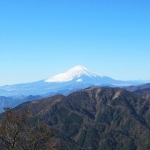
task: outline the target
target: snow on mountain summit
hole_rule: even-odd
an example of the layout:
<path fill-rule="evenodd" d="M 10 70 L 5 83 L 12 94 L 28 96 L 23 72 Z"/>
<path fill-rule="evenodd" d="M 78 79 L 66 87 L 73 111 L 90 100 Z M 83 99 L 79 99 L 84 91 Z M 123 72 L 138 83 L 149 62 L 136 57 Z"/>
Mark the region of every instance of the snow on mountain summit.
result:
<path fill-rule="evenodd" d="M 66 95 L 74 91 L 80 90 L 86 88 L 93 86 L 112 86 L 112 87 L 116 86 L 118 87 L 135 85 L 140 84 L 140 82 L 134 81 L 124 81 L 116 80 L 106 76 L 100 76 L 96 74 L 92 73 L 86 68 L 82 66 L 78 65 L 80 66 L 76 66 L 64 73 L 59 74 L 46 80 L 41 80 L 36 82 L 26 83 L 16 84 L 12 85 L 0 86 L 0 95 L 3 96 L 15 96 L 22 95 L 26 96 L 33 95 L 40 95 L 45 97 L 47 96 L 51 96 L 57 94 L 61 94 Z"/>
<path fill-rule="evenodd" d="M 44 81 L 47 82 L 65 82 L 70 81 L 74 79 L 77 79 L 79 81 L 82 79 L 78 79 L 82 76 L 87 76 L 93 78 L 91 77 L 95 77 L 99 76 L 95 74 L 90 72 L 89 70 L 88 72 L 88 69 L 80 65 L 79 65 L 77 66 L 76 66 L 67 71 L 67 72 L 59 74 L 51 78 L 49 78 L 46 80 Z"/>

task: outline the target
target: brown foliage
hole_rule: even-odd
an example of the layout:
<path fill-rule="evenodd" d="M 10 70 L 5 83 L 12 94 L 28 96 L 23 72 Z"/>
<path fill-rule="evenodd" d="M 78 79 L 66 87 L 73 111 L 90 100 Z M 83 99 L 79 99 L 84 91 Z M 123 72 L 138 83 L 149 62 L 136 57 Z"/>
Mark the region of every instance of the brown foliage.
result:
<path fill-rule="evenodd" d="M 45 150 L 56 149 L 60 149 L 58 137 L 58 133 L 53 129 L 45 125 L 39 123 L 35 126 L 33 127 L 30 123 L 30 114 L 31 113 L 22 111 L 20 112 L 15 112 L 10 109 L 5 109 L 5 113 L 0 122 L 0 147 L 4 150 Z"/>

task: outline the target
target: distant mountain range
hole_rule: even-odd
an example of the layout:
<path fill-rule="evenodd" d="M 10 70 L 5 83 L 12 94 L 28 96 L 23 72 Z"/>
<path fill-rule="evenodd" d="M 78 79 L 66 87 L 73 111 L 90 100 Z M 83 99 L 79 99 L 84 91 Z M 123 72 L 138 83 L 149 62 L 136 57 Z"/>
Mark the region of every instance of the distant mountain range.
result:
<path fill-rule="evenodd" d="M 75 67 L 71 69 L 64 73 L 59 74 L 53 77 L 43 80 L 31 83 L 27 83 L 19 84 L 12 85 L 0 86 L 0 96 L 14 96 L 21 95 L 25 96 L 32 95 L 41 95 L 44 97 L 53 95 L 58 94 L 62 94 L 66 95 L 72 92 L 92 86 L 103 86 L 120 87 L 124 86 L 135 85 L 140 84 L 145 82 L 139 81 L 124 81 L 116 80 L 106 76 L 102 76 L 92 73 L 82 66 L 75 66 Z"/>
<path fill-rule="evenodd" d="M 24 96 L 10 97 L 0 96 L 0 113 L 4 111 L 4 108 L 13 108 L 22 103 L 29 101 L 30 101 L 37 99 L 36 100 L 43 98 L 42 97 L 37 95 L 38 96 L 34 96 L 30 95 L 26 97 Z"/>
<path fill-rule="evenodd" d="M 139 86 L 133 86 L 125 87 L 126 90 L 127 88 L 127 90 L 135 93 L 142 96 L 142 98 L 144 98 L 150 100 L 150 83 L 146 83 L 148 84 L 144 84 Z"/>
<path fill-rule="evenodd" d="M 150 148 L 150 83 L 139 85 L 143 82 L 135 81 L 123 81 L 115 80 L 109 77 L 104 76 L 100 76 L 89 71 L 85 67 L 77 66 L 65 72 L 48 79 L 36 82 L 23 84 L 0 86 L 0 117 L 3 116 L 3 108 L 11 107 L 10 108 L 16 107 L 12 110 L 19 112 L 19 111 L 25 110 L 30 112 L 31 127 L 38 123 L 45 124 L 60 132 L 60 138 L 65 144 L 68 150 L 72 149 L 79 150 L 85 149 L 86 150 L 149 150 Z"/>

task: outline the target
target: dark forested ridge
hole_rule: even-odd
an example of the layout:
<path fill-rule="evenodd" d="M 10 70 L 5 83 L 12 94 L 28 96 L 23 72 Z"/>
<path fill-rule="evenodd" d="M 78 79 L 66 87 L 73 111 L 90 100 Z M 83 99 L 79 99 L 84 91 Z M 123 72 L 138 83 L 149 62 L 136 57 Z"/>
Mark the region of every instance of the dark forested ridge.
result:
<path fill-rule="evenodd" d="M 141 97 L 146 99 L 150 101 L 150 83 L 148 83 L 143 85 L 137 86 L 131 86 L 126 88 L 127 90 L 135 93 L 141 96 Z"/>
<path fill-rule="evenodd" d="M 61 137 L 69 149 L 102 150 L 142 150 L 150 150 L 150 102 L 142 97 L 135 94 L 119 88 L 105 88 L 90 88 L 73 93 L 67 96 L 58 95 L 40 100 L 25 103 L 15 108 L 15 111 L 28 110 L 30 111 L 33 124 L 36 124 L 37 120 L 42 123 L 46 123 L 47 125 L 52 127 L 56 129 L 61 133 Z"/>
<path fill-rule="evenodd" d="M 132 92 L 136 92 L 141 90 L 145 91 L 143 90 L 148 91 L 149 90 L 150 92 L 150 83 L 146 83 L 148 84 L 144 84 L 137 86 L 132 86 L 126 87 L 126 89 Z"/>

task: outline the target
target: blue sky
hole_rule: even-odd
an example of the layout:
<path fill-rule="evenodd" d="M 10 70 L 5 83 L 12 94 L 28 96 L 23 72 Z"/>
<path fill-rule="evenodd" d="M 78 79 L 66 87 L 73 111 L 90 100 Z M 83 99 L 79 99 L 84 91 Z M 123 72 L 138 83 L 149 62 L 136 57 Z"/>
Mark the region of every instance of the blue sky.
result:
<path fill-rule="evenodd" d="M 0 2 L 0 85 L 34 81 L 46 78 L 67 70 L 76 65 L 83 65 L 93 72 L 102 75 L 106 75 L 116 79 L 128 80 L 133 79 L 137 79 L 150 80 L 150 8 L 149 10 L 150 0 L 103 0 L 76 0 L 74 1 L 68 0 L 2 0 Z"/>

